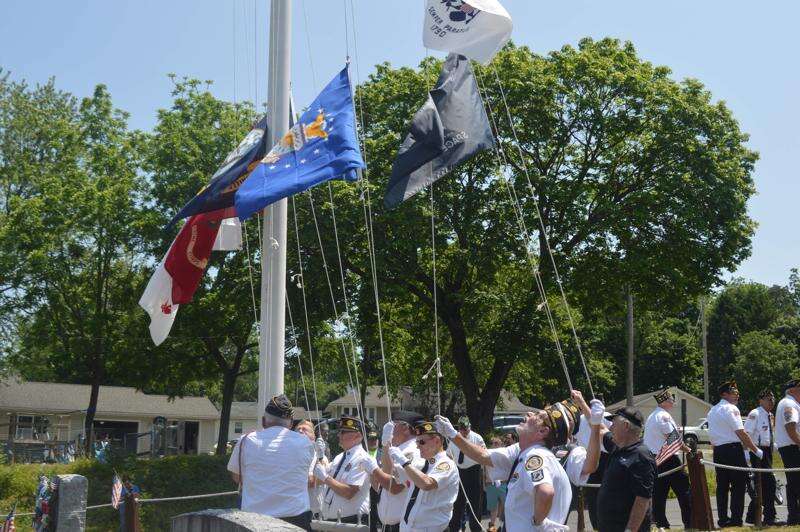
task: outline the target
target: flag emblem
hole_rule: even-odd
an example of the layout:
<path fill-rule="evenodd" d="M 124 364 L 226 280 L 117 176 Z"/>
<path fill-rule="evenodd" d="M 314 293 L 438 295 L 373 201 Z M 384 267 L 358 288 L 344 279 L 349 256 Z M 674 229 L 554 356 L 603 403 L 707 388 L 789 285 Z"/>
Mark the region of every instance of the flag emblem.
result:
<path fill-rule="evenodd" d="M 122 483 L 118 475 L 115 473 L 112 483 L 111 504 L 114 509 L 118 508 L 121 500 L 122 488 Z"/>

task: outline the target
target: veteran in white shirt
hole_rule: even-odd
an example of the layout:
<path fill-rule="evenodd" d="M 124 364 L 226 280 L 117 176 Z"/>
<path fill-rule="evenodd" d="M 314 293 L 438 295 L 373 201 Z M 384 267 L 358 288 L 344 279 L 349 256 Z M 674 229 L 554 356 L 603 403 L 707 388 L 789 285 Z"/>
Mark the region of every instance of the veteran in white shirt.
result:
<path fill-rule="evenodd" d="M 322 515 L 325 520 L 341 520 L 342 523 L 359 524 L 367 521 L 369 516 L 369 481 L 365 465 L 371 458 L 363 446 L 363 425 L 359 419 L 344 416 L 340 418 L 338 438 L 342 451 L 333 459 L 328 467 L 318 464 L 314 467 L 314 474 L 323 485 Z"/>
<path fill-rule="evenodd" d="M 715 463 L 741 467 L 747 467 L 745 449 L 752 451 L 760 460 L 763 456 L 763 451 L 757 448 L 745 430 L 737 404 L 739 399 L 739 392 L 735 381 L 731 380 L 720 385 L 718 389 L 720 400 L 709 412 L 707 416 L 709 435 L 713 449 L 713 459 Z M 733 526 L 743 526 L 744 496 L 746 490 L 747 472 L 717 467 L 715 469 L 717 484 L 716 491 L 718 515 L 718 523 L 720 527 Z M 730 515 L 728 511 L 728 498 L 730 492 Z"/>
<path fill-rule="evenodd" d="M 800 467 L 800 377 L 791 380 L 784 385 L 785 395 L 778 404 L 776 411 L 775 443 L 782 458 L 785 467 L 790 468 Z M 794 472 L 787 472 L 786 500 L 788 512 L 787 525 L 800 525 L 800 473 Z"/>
<path fill-rule="evenodd" d="M 459 491 L 453 510 L 453 514 L 450 524 L 450 530 L 459 530 L 465 511 L 470 531 L 475 532 L 482 530 L 481 524 L 476 517 L 480 510 L 483 487 L 481 465 L 464 454 L 457 448 L 448 448 L 447 453 L 456 463 L 461 484 L 463 488 Z M 483 437 L 479 434 L 471 430 L 471 423 L 468 417 L 464 416 L 458 419 L 458 431 L 466 440 L 480 447 L 486 447 Z M 466 502 L 469 501 L 469 508 Z"/>
<path fill-rule="evenodd" d="M 758 394 L 759 406 L 750 412 L 744 424 L 744 428 L 754 442 L 763 452 L 763 458 L 759 460 L 754 454 L 750 456 L 751 464 L 755 467 L 772 469 L 772 450 L 774 442 L 774 417 L 772 413 L 775 402 L 774 394 L 768 389 L 764 389 Z M 761 480 L 763 511 L 763 518 L 762 525 L 771 526 L 775 524 L 776 516 L 775 499 L 776 483 L 775 474 L 771 473 L 755 473 Z M 756 500 L 751 499 L 747 512 L 746 522 L 755 523 Z"/>
<path fill-rule="evenodd" d="M 308 475 L 315 452 L 314 446 L 307 437 L 291 430 L 293 412 L 291 403 L 283 394 L 272 398 L 266 407 L 262 420 L 263 429 L 244 434 L 235 445 L 227 467 L 234 481 L 240 485 L 242 498 L 241 510 L 276 517 L 305 529 L 310 529 L 311 516 L 308 489 Z"/>

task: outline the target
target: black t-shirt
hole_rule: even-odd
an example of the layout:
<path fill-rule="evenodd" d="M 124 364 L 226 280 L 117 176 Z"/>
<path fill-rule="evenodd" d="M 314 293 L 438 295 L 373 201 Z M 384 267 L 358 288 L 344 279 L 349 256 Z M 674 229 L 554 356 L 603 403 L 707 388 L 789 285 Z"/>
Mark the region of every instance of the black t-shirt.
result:
<path fill-rule="evenodd" d="M 608 461 L 598 496 L 598 510 L 599 528 L 601 532 L 624 531 L 627 524 L 634 501 L 636 497 L 652 498 L 653 489 L 656 477 L 656 467 L 654 458 L 647 448 L 639 441 L 626 447 L 620 448 L 613 441 L 610 433 L 605 433 L 602 443 L 609 454 Z M 650 512 L 649 507 L 639 531 L 650 531 Z"/>

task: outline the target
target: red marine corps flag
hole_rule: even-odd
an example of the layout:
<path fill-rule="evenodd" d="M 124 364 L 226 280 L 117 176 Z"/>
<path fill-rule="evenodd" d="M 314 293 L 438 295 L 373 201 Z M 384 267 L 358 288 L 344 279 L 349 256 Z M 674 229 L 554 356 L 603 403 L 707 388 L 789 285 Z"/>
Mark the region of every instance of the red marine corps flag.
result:
<path fill-rule="evenodd" d="M 150 328 L 151 337 L 155 345 L 160 345 L 167 337 L 174 321 L 179 305 L 190 302 L 201 280 L 209 261 L 212 249 L 234 249 L 238 249 L 239 240 L 234 239 L 227 243 L 218 241 L 218 235 L 222 221 L 231 216 L 230 208 L 194 215 L 184 225 L 153 274 L 138 304 L 149 314 L 151 321 Z"/>

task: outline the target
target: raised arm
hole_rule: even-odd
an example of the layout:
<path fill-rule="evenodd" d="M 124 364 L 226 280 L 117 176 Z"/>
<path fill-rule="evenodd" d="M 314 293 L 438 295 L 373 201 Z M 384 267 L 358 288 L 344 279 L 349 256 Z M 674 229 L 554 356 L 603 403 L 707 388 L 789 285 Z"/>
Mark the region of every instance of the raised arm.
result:
<path fill-rule="evenodd" d="M 459 449 L 467 456 L 476 462 L 486 467 L 491 467 L 492 463 L 491 458 L 486 448 L 472 443 L 459 434 L 450 421 L 445 417 L 437 415 L 435 418 L 435 424 L 438 432 L 442 434 L 446 437 Z"/>

